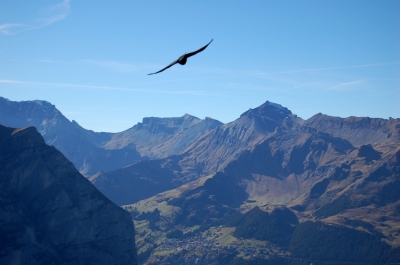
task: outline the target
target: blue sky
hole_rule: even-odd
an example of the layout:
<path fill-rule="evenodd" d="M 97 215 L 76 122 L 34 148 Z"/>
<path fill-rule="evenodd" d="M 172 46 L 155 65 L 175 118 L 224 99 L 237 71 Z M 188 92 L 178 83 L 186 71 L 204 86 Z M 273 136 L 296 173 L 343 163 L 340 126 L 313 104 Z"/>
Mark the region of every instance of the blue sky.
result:
<path fill-rule="evenodd" d="M 137 1 L 133 0 L 97 1 L 53 0 L 41 1 L 5 0 L 0 2 L 0 95 L 14 101 L 42 99 L 51 102 L 69 119 L 77 121 L 84 128 L 96 131 L 118 132 L 130 128 L 145 117 L 179 117 L 187 113 L 203 119 L 207 116 L 225 122 L 232 122 L 248 109 L 257 107 L 268 100 L 283 105 L 305 120 L 318 112 L 334 116 L 366 116 L 384 118 L 400 118 L 400 1 L 176 1 Z M 196 50 L 208 43 L 211 39 L 215 39 L 206 50 L 189 59 L 185 66 L 176 65 L 157 75 L 146 75 L 164 68 L 184 53 Z"/>

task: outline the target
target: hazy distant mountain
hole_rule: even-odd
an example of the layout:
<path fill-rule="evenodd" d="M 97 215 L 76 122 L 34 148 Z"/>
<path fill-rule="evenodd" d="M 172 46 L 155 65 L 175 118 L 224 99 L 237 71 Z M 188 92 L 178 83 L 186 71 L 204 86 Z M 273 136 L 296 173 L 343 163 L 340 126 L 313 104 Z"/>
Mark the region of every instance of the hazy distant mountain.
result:
<path fill-rule="evenodd" d="M 181 153 L 184 150 L 200 137 L 209 131 L 223 124 L 216 120 L 207 117 L 203 120 L 187 114 L 183 115 L 185 116 L 173 118 L 159 118 L 153 117 L 143 118 L 143 122 L 138 124 L 127 130 L 113 135 L 112 138 L 105 146 L 110 149 L 115 149 L 124 147 L 130 143 L 134 144 L 141 155 L 154 159 L 162 158 Z"/>
<path fill-rule="evenodd" d="M 16 129 L 0 126 L 0 264 L 137 264 L 137 258 L 134 239 L 135 233 L 131 218 L 126 212 L 114 204 L 91 185 L 58 150 L 53 147 L 46 145 L 43 139 L 34 127 Z"/>
<path fill-rule="evenodd" d="M 181 152 L 200 136 L 222 124 L 218 121 L 208 118 L 201 120 L 187 114 L 179 118 L 144 118 L 142 122 L 121 133 L 97 133 L 83 128 L 74 121 L 70 121 L 57 110 L 55 106 L 48 102 L 39 100 L 15 102 L 0 97 L 0 124 L 12 127 L 34 126 L 43 136 L 47 144 L 55 146 L 59 150 L 70 160 L 81 173 L 88 177 L 102 171 L 109 171 L 118 169 L 134 163 L 140 160 L 151 158 L 161 158 Z"/>
<path fill-rule="evenodd" d="M 48 102 L 39 100 L 31 101 L 14 102 L 0 97 L 0 124 L 11 127 L 17 128 L 31 126 L 36 127 L 38 132 L 42 134 L 47 144 L 55 146 L 58 149 L 79 169 L 82 161 L 88 150 L 97 146 L 96 142 L 107 139 L 107 134 L 97 134 L 93 132 L 85 130 L 74 121 L 71 122 L 56 109 L 55 106 Z M 95 137 L 95 140 L 90 140 Z"/>
<path fill-rule="evenodd" d="M 84 173 L 98 172 L 98 166 L 85 164 L 85 157 L 92 156 L 111 138 L 111 134 L 107 133 L 96 133 L 92 131 L 86 130 L 74 121 L 70 121 L 53 105 L 48 102 L 38 100 L 30 101 L 14 102 L 0 97 L 0 124 L 7 126 L 16 128 L 30 126 L 34 126 L 43 137 L 47 144 L 54 146 L 59 150 L 74 164 L 76 168 Z M 126 148 L 126 156 L 131 158 L 132 160 L 140 158 L 136 150 L 132 150 L 132 148 Z M 127 164 L 122 163 L 117 166 L 121 167 Z M 97 169 L 90 170 L 90 166 Z M 110 169 L 116 169 L 117 167 Z"/>

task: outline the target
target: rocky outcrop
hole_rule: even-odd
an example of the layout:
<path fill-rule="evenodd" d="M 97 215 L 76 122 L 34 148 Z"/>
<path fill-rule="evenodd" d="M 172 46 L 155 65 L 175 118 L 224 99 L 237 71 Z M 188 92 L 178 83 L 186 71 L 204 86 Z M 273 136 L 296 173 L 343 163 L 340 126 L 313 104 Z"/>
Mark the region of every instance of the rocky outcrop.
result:
<path fill-rule="evenodd" d="M 366 158 L 368 161 L 377 160 L 381 158 L 381 153 L 377 151 L 373 148 L 371 144 L 367 144 L 369 145 L 363 145 L 359 148 L 358 152 L 358 156 Z"/>
<path fill-rule="evenodd" d="M 137 264 L 137 258 L 135 246 L 135 233 L 133 224 L 129 214 L 114 204 L 91 185 L 60 152 L 53 147 L 46 145 L 43 139 L 34 127 L 16 129 L 0 126 L 0 264 Z"/>

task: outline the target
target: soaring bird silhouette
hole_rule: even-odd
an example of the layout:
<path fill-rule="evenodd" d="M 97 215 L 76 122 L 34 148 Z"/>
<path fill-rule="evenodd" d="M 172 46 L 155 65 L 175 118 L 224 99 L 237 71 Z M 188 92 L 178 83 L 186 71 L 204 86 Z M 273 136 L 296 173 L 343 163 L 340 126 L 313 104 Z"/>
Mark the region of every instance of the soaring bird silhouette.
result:
<path fill-rule="evenodd" d="M 185 54 L 181 56 L 175 61 L 171 63 L 171 64 L 157 72 L 148 74 L 149 75 L 151 75 L 159 73 L 165 70 L 178 63 L 182 65 L 185 65 L 187 61 L 188 58 L 206 49 L 209 44 L 214 40 L 212 39 L 208 44 L 201 48 L 193 52 Z"/>

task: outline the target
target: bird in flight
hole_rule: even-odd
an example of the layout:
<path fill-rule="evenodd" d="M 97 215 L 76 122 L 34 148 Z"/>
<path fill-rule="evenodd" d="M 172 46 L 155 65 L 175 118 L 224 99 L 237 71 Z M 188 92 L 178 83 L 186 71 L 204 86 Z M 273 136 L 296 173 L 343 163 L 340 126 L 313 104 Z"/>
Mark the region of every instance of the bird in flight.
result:
<path fill-rule="evenodd" d="M 187 61 L 188 58 L 206 49 L 209 44 L 214 40 L 212 39 L 208 44 L 201 48 L 193 52 L 185 54 L 181 56 L 175 61 L 171 63 L 171 64 L 157 72 L 151 73 L 147 75 L 151 75 L 159 73 L 165 70 L 178 63 L 182 65 L 185 65 Z"/>

